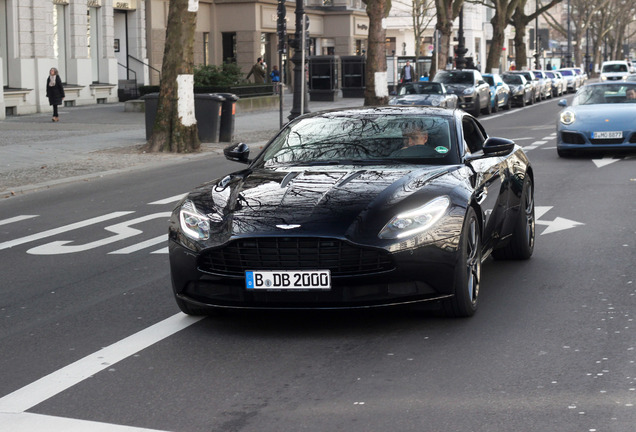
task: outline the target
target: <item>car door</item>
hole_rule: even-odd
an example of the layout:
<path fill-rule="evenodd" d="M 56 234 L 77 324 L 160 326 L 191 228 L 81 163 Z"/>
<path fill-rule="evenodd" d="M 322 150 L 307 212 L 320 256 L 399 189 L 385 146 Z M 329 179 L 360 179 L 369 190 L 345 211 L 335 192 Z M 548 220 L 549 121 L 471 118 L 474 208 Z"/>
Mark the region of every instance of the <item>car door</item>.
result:
<path fill-rule="evenodd" d="M 486 81 L 483 78 L 479 72 L 475 71 L 475 87 L 479 96 L 480 104 L 481 107 L 487 107 L 491 102 L 490 91 L 490 87 Z"/>
<path fill-rule="evenodd" d="M 483 223 L 483 231 L 482 235 L 484 250 L 491 249 L 494 240 L 498 237 L 505 214 L 506 199 L 502 189 L 505 173 L 505 157 L 487 157 L 471 161 L 470 165 L 474 172 L 474 197 L 481 210 Z M 462 120 L 462 128 L 464 141 L 468 150 L 472 154 L 479 152 L 482 148 L 487 135 L 480 123 L 467 114 Z"/>

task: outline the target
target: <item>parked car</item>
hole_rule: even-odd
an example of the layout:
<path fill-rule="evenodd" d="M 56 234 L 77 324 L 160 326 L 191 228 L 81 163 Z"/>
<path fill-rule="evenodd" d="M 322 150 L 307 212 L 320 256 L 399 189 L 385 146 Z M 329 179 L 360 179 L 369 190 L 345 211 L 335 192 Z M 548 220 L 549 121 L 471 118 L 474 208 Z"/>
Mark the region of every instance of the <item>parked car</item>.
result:
<path fill-rule="evenodd" d="M 482 112 L 486 114 L 490 114 L 491 110 L 490 98 L 491 99 L 489 86 L 478 71 L 470 69 L 471 70 L 441 70 L 436 73 L 433 81 L 443 83 L 448 91 L 458 96 L 459 107 L 464 110 L 471 113 L 476 117 Z"/>
<path fill-rule="evenodd" d="M 539 79 L 539 87 L 541 90 L 541 99 L 547 99 L 552 97 L 552 91 L 551 80 L 547 76 L 544 71 L 540 70 L 533 70 L 534 75 Z"/>
<path fill-rule="evenodd" d="M 567 106 L 566 99 L 559 101 L 559 105 L 565 107 L 561 112 L 557 124 L 557 151 L 559 156 L 564 157 L 576 152 L 595 150 L 609 151 L 624 150 L 636 150 L 636 93 L 636 82 L 608 81 L 608 82 L 588 84 L 580 89 L 574 98 L 571 106 Z"/>
<path fill-rule="evenodd" d="M 565 80 L 567 92 L 576 92 L 580 87 L 580 81 L 579 76 L 575 73 L 573 69 L 569 68 L 561 68 L 563 69 L 558 69 L 558 73 L 559 71 Z"/>
<path fill-rule="evenodd" d="M 247 164 L 247 168 L 202 185 L 186 195 L 175 208 L 169 222 L 169 256 L 172 286 L 177 305 L 185 314 L 200 315 L 222 308 L 300 309 L 317 308 L 362 308 L 428 301 L 441 301 L 449 316 L 472 316 L 478 307 L 482 262 L 489 254 L 498 259 L 529 259 L 533 252 L 535 237 L 534 173 L 522 148 L 508 139 L 489 137 L 481 124 L 464 110 L 433 107 L 386 106 L 327 111 L 300 116 L 289 123 L 251 160 L 249 146 L 240 142 L 223 150 L 229 160 Z"/>
<path fill-rule="evenodd" d="M 545 73 L 549 80 L 550 79 L 552 95 L 555 97 L 563 95 L 566 91 L 566 85 L 563 77 L 560 72 L 556 71 L 546 71 Z"/>
<path fill-rule="evenodd" d="M 489 84 L 490 88 L 492 112 L 497 112 L 500 107 L 506 110 L 511 109 L 512 101 L 511 92 L 509 86 L 504 82 L 499 74 L 494 73 L 492 74 L 482 74 L 485 81 Z"/>
<path fill-rule="evenodd" d="M 532 90 L 532 96 L 530 104 L 534 104 L 536 100 L 541 100 L 542 84 L 539 83 L 539 79 L 535 76 L 533 72 L 528 70 L 523 71 L 512 71 L 506 73 L 516 74 L 524 76 L 531 86 Z"/>
<path fill-rule="evenodd" d="M 587 82 L 588 76 L 586 72 L 581 68 L 576 67 L 572 68 L 579 77 L 580 82 L 580 86 L 583 86 Z"/>
<path fill-rule="evenodd" d="M 633 73 L 629 75 L 625 78 L 625 81 L 636 81 L 636 73 Z"/>
<path fill-rule="evenodd" d="M 630 72 L 628 63 L 625 61 L 606 61 L 602 63 L 600 77 L 600 81 L 609 81 L 624 80 Z"/>
<path fill-rule="evenodd" d="M 502 80 L 508 85 L 511 91 L 513 104 L 517 106 L 524 107 L 528 104 L 532 103 L 532 94 L 533 90 L 531 85 L 522 74 L 503 73 Z"/>
<path fill-rule="evenodd" d="M 414 82 L 401 85 L 399 90 L 397 96 L 390 98 L 389 105 L 419 105 L 438 106 L 450 108 L 456 108 L 458 101 L 457 95 L 448 93 L 443 83 L 435 82 Z"/>

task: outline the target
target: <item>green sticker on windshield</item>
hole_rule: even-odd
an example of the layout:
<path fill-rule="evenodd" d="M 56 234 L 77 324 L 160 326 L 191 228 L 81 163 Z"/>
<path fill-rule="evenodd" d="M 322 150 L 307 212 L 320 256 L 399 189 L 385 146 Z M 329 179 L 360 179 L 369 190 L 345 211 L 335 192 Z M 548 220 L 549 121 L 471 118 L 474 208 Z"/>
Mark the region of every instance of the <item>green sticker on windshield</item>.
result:
<path fill-rule="evenodd" d="M 444 154 L 448 152 L 449 151 L 448 148 L 447 148 L 443 146 L 439 146 L 435 148 L 435 151 L 441 154 Z"/>

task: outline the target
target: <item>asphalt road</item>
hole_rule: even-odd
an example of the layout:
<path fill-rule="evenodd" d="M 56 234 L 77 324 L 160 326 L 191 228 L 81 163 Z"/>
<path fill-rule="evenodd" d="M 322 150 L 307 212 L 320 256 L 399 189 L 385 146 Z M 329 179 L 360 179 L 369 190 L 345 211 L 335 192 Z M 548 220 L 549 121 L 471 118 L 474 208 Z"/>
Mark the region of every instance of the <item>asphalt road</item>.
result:
<path fill-rule="evenodd" d="M 462 320 L 445 318 L 433 305 L 422 310 L 397 309 L 356 312 L 273 313 L 257 312 L 232 313 L 216 318 L 192 319 L 180 314 L 172 298 L 165 246 L 166 220 L 176 198 L 202 182 L 240 167 L 211 154 L 185 163 L 65 185 L 0 201 L 0 261 L 2 265 L 0 304 L 0 430 L 13 432 L 40 431 L 340 431 L 502 431 L 633 432 L 636 421 L 636 342 L 634 318 L 636 307 L 636 247 L 635 156 L 558 159 L 555 146 L 556 101 L 545 101 L 534 106 L 480 118 L 490 135 L 512 138 L 527 149 L 536 173 L 537 237 L 534 257 L 527 262 L 499 262 L 488 259 L 484 265 L 480 309 L 474 317 Z"/>

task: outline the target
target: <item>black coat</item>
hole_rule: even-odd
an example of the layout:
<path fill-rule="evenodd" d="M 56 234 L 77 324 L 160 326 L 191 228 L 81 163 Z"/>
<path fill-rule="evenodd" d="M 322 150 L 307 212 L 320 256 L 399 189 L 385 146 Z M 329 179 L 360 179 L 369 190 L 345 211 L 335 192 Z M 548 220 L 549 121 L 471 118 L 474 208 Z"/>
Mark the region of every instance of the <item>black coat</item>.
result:
<path fill-rule="evenodd" d="M 50 105 L 62 105 L 62 100 L 65 96 L 64 88 L 60 79 L 59 75 L 56 75 L 56 81 L 55 86 L 49 86 L 49 79 L 47 76 L 46 85 L 46 95 L 49 100 Z"/>

